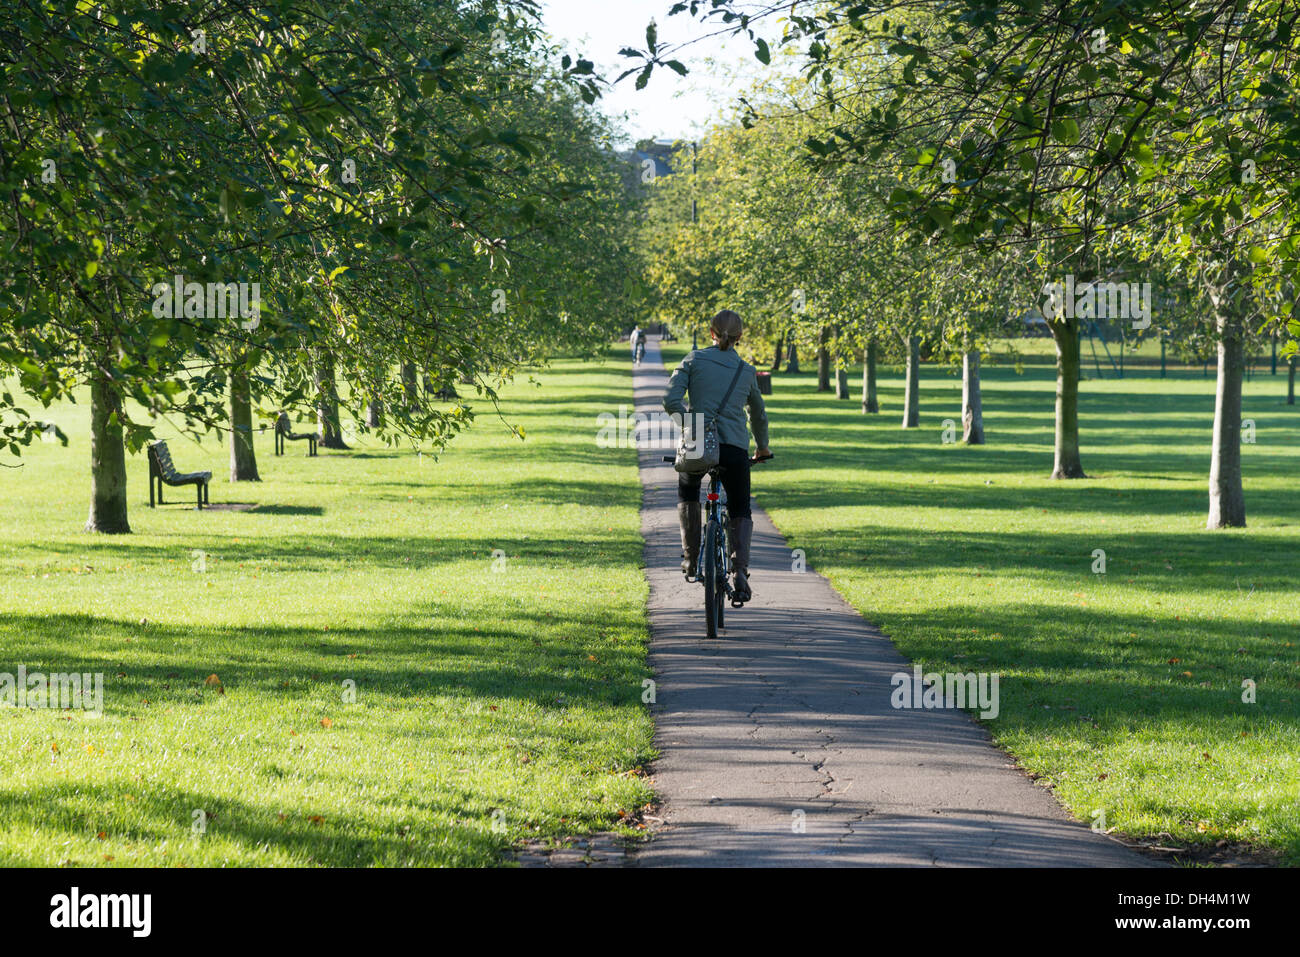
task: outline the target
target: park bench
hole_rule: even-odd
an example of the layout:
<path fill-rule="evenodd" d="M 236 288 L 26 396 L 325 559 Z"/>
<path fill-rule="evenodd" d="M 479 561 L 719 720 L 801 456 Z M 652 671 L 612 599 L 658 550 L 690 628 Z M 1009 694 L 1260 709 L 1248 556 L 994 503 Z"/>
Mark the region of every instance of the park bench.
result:
<path fill-rule="evenodd" d="M 190 484 L 196 485 L 197 507 L 201 510 L 204 504 L 208 503 L 208 488 L 212 475 L 211 471 L 204 471 L 189 473 L 179 473 L 173 464 L 165 440 L 149 444 L 148 453 L 150 469 L 150 508 L 155 507 L 155 479 L 157 484 L 157 504 L 163 504 L 163 484 L 175 487 Z"/>
<path fill-rule="evenodd" d="M 277 419 L 275 427 L 275 455 L 279 456 L 284 454 L 286 440 L 294 441 L 307 440 L 309 444 L 308 449 L 308 456 L 317 456 L 317 435 L 313 433 L 295 433 L 291 431 L 291 423 L 286 413 L 282 412 Z"/>

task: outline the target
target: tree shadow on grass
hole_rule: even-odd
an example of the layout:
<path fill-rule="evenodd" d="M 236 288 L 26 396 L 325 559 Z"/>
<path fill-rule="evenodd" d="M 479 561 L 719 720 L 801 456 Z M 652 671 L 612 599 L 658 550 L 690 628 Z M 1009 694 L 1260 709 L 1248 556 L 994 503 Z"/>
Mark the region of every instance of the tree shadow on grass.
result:
<path fill-rule="evenodd" d="M 275 504 L 269 505 L 261 504 L 254 509 L 254 514 L 277 516 L 284 515 L 307 516 L 320 516 L 324 514 L 324 508 L 320 506 Z"/>
<path fill-rule="evenodd" d="M 1300 556 L 1294 552 L 1294 536 L 1255 530 L 1249 535 L 1228 536 L 1213 532 L 1160 534 L 1123 531 L 1027 533 L 964 530 L 959 527 L 936 531 L 894 526 L 837 527 L 833 533 L 811 533 L 790 538 L 790 547 L 805 549 L 808 565 L 833 576 L 838 568 L 857 575 L 864 571 L 928 575 L 940 572 L 968 577 L 970 588 L 989 584 L 990 577 L 1011 575 L 1064 591 L 1124 590 L 1131 587 L 1143 596 L 1153 593 L 1175 600 L 1181 595 L 1197 596 L 1252 590 L 1257 593 L 1286 595 L 1293 593 L 1300 574 Z M 1106 552 L 1106 573 L 1097 575 L 1092 569 L 1098 547 Z M 931 505 L 940 508 L 942 496 L 937 492 Z"/>
<path fill-rule="evenodd" d="M 336 532 L 317 532 L 310 535 L 252 537 L 231 532 L 239 541 L 225 541 L 188 530 L 170 536 L 176 544 L 152 544 L 140 538 L 126 542 L 95 538 L 18 543 L 10 553 L 21 563 L 55 559 L 74 562 L 89 555 L 98 562 L 124 561 L 166 564 L 184 561 L 187 576 L 191 549 L 201 546 L 208 551 L 209 573 L 217 572 L 223 564 L 276 563 L 290 573 L 336 570 L 343 563 L 357 570 L 432 568 L 480 561 L 485 574 L 490 571 L 495 552 L 503 551 L 512 568 L 532 566 L 554 570 L 589 567 L 594 564 L 636 561 L 642 549 L 639 535 L 631 531 L 616 531 L 588 537 L 529 537 L 507 534 L 480 537 L 388 536 L 362 536 Z"/>
<path fill-rule="evenodd" d="M 459 607 L 428 605 L 429 626 L 389 625 L 374 628 L 262 626 L 246 628 L 204 626 L 201 635 L 188 626 L 136 622 L 91 615 L 8 616 L 4 624 L 9 652 L 33 673 L 104 673 L 104 711 L 146 716 L 152 708 L 203 708 L 206 676 L 216 673 L 230 701 L 242 693 L 279 699 L 304 697 L 318 689 L 335 696 L 342 680 L 352 679 L 366 695 L 418 701 L 447 696 L 484 700 L 514 700 L 545 708 L 639 705 L 645 671 L 644 647 L 632 642 L 612 644 L 599 636 L 620 625 L 607 614 L 569 615 L 561 622 L 540 613 L 488 607 L 470 616 Z"/>
<path fill-rule="evenodd" d="M 287 855 L 299 866 L 354 867 L 360 865 L 401 866 L 410 861 L 422 864 L 480 864 L 495 862 L 507 842 L 493 834 L 486 822 L 480 827 L 437 825 L 467 810 L 451 803 L 446 792 L 427 791 L 424 800 L 409 802 L 401 826 L 389 834 L 378 834 L 372 822 L 324 813 L 300 802 L 281 804 L 270 798 L 264 803 L 223 794 L 167 787 L 140 780 L 95 784 L 83 780 L 52 783 L 18 792 L 0 789 L 0 817 L 11 827 L 60 835 L 96 835 L 105 829 L 106 809 L 121 803 L 124 793 L 132 796 L 123 826 L 106 835 L 106 840 L 157 844 L 195 839 L 191 829 L 195 810 L 204 811 L 206 828 L 202 841 L 234 841 L 248 854 L 264 846 Z M 30 859 L 11 857 L 11 863 L 28 866 L 101 866 L 100 855 L 84 860 L 59 858 L 67 852 L 51 849 L 47 855 Z M 441 857 L 429 853 L 438 845 Z"/>

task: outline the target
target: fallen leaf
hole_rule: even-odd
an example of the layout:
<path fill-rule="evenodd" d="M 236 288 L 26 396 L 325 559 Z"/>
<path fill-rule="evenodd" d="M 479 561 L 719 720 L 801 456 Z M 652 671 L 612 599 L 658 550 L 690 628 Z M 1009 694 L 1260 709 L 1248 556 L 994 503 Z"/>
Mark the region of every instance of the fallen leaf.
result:
<path fill-rule="evenodd" d="M 321 719 L 320 723 L 322 727 L 328 728 L 332 727 L 333 723 L 330 718 L 326 717 L 326 718 Z"/>

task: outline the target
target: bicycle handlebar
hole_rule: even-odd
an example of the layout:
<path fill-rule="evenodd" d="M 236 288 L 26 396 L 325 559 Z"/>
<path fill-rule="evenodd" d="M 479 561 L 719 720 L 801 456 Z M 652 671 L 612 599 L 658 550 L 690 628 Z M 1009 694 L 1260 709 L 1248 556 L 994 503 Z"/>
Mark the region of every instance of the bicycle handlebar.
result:
<path fill-rule="evenodd" d="M 773 453 L 762 457 L 756 456 L 749 458 L 749 464 L 754 465 L 775 458 L 775 454 Z M 674 456 L 663 456 L 663 462 L 673 464 L 676 460 Z"/>

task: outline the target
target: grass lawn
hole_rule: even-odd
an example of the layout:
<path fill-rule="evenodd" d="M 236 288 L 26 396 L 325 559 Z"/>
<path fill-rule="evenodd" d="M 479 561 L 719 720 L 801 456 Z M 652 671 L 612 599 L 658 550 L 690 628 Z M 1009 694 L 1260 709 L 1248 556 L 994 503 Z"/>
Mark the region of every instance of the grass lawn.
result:
<path fill-rule="evenodd" d="M 0 707 L 0 865 L 481 865 L 499 862 L 511 843 L 609 828 L 653 798 L 638 768 L 651 757 L 652 724 L 641 698 L 647 636 L 635 452 L 596 448 L 596 415 L 630 401 L 630 370 L 621 359 L 598 366 L 565 361 L 505 390 L 505 414 L 528 432 L 525 443 L 511 437 L 484 401 L 476 425 L 438 461 L 374 444 L 310 459 L 300 442 L 275 459 L 270 431 L 256 438 L 262 483 L 228 484 L 227 450 L 213 439 L 200 446 L 165 432 L 178 468 L 213 470 L 212 503 L 259 503 L 254 511 L 194 511 L 192 488 L 168 490 L 170 506 L 149 511 L 144 455 L 128 460 L 133 536 L 101 537 L 81 532 L 89 502 L 88 407 L 59 406 L 50 415 L 71 437 L 71 446 L 36 445 L 20 470 L 0 469 L 0 671 L 104 672 L 104 716 Z"/>
<path fill-rule="evenodd" d="M 845 402 L 815 391 L 815 373 L 777 374 L 769 403 L 774 461 L 755 482 L 756 496 L 791 543 L 912 660 L 939 672 L 987 671 L 1001 674 L 1001 715 L 987 724 L 995 739 L 1083 820 L 1103 810 L 1106 826 L 1135 837 L 1168 834 L 1177 846 L 1226 843 L 1279 852 L 1289 863 L 1300 863 L 1300 494 L 1300 408 L 1282 405 L 1286 376 L 1258 375 L 1246 385 L 1244 418 L 1254 420 L 1256 443 L 1243 446 L 1248 529 L 1208 532 L 1205 525 L 1214 382 L 1196 371 L 1167 378 L 1111 378 L 1081 383 L 1082 454 L 1087 481 L 1051 482 L 1054 373 L 1042 367 L 984 369 L 985 447 L 942 444 L 943 419 L 960 420 L 960 380 L 946 367 L 930 365 L 921 374 L 921 429 L 903 431 L 900 370 L 880 368 L 880 416 L 862 416 L 858 394 Z M 1242 703 L 1245 679 L 1257 683 L 1257 704 Z M 1106 551 L 1106 573 L 1093 573 L 1095 549 Z M 686 350 L 672 346 L 664 358 L 671 366 Z"/>

